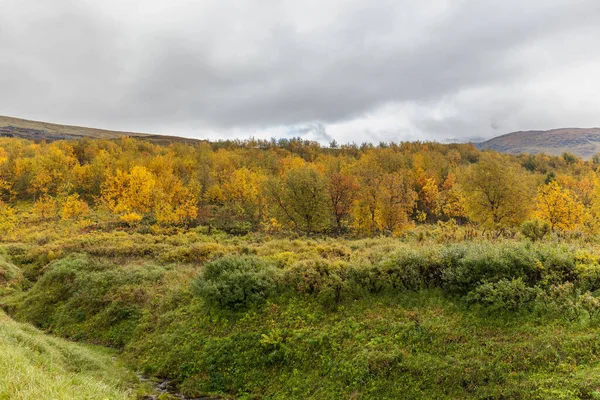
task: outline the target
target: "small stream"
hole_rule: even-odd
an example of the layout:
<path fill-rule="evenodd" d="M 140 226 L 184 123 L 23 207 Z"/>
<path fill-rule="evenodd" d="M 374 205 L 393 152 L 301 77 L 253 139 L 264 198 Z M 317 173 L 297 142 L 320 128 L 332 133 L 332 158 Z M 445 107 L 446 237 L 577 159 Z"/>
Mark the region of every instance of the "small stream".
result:
<path fill-rule="evenodd" d="M 178 392 L 176 387 L 170 380 L 166 379 L 161 380 L 157 380 L 153 378 L 148 378 L 139 374 L 137 375 L 141 382 L 148 382 L 154 385 L 154 389 L 157 394 L 147 395 L 141 399 L 144 400 L 157 400 L 161 394 L 167 394 L 176 399 L 185 400 L 218 400 L 222 398 L 218 397 L 207 396 L 199 397 L 187 397 Z"/>

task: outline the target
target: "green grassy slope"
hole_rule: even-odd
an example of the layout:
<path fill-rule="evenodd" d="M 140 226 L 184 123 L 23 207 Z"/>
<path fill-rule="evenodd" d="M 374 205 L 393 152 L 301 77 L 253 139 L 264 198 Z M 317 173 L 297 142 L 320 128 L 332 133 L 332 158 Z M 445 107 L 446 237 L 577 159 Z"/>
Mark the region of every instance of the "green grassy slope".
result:
<path fill-rule="evenodd" d="M 131 399 L 131 393 L 125 389 L 126 384 L 132 382 L 133 376 L 116 363 L 110 353 L 99 349 L 86 347 L 48 336 L 29 325 L 15 322 L 0 311 L 0 400 L 37 399 L 67 400 L 78 399 Z"/>

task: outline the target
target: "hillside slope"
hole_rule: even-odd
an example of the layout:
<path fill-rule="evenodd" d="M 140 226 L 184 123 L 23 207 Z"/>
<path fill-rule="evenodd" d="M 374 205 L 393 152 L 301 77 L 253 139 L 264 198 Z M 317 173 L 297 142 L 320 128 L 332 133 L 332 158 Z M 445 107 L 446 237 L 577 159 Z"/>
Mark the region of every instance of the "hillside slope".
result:
<path fill-rule="evenodd" d="M 565 152 L 569 152 L 584 158 L 589 159 L 595 154 L 600 152 L 600 128 L 565 128 L 545 131 L 523 131 L 515 132 L 496 137 L 484 142 L 475 145 L 482 150 L 489 149 L 510 154 L 529 153 L 533 154 L 542 152 L 551 155 L 559 155 Z"/>
<path fill-rule="evenodd" d="M 174 142 L 195 143 L 201 141 L 197 139 L 192 139 L 173 136 L 116 131 L 75 126 L 49 123 L 22 119 L 4 116 L 0 116 L 0 137 L 15 137 L 38 141 L 74 140 L 86 137 L 100 139 L 117 139 L 121 137 L 134 137 L 143 139 L 158 144 L 168 144 Z"/>
<path fill-rule="evenodd" d="M 0 399 L 54 399 L 59 400 L 82 399 L 100 399 L 123 400 L 132 398 L 132 393 L 126 390 L 125 385 L 132 383 L 123 378 L 130 375 L 112 359 L 111 355 L 105 352 L 49 336 L 26 324 L 18 323 L 9 318 L 4 312 L 0 311 Z M 133 381 L 134 377 L 128 378 Z"/>

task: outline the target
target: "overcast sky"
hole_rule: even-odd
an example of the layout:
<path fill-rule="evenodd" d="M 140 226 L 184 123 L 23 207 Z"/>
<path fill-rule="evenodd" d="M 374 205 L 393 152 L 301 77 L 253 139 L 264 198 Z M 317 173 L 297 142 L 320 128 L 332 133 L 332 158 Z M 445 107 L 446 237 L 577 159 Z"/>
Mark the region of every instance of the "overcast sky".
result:
<path fill-rule="evenodd" d="M 431 140 L 445 141 L 487 138 L 517 130 L 600 126 L 600 0 L 145 0 L 0 0 L 0 115 L 95 127 L 205 138 L 263 138 L 300 136 L 326 143 L 335 138 L 339 143 L 372 141 Z"/>

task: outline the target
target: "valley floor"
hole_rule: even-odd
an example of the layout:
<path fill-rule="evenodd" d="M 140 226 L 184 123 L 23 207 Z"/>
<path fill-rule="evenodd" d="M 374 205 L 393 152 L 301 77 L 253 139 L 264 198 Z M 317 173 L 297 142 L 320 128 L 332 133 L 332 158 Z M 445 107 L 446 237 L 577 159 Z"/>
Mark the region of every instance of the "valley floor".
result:
<path fill-rule="evenodd" d="M 209 396 L 234 399 L 600 399 L 600 246 L 590 242 L 566 242 L 553 238 L 537 244 L 522 240 L 473 241 L 453 243 L 392 238 L 361 239 L 279 238 L 257 235 L 240 237 L 197 231 L 168 235 L 132 231 L 82 231 L 72 236 L 49 224 L 21 234 L 20 240 L 0 243 L 0 305 L 16 320 L 32 324 L 44 332 L 0 314 L 0 399 L 122 399 L 138 397 L 137 378 L 123 367 L 174 382 L 181 393 L 191 397 Z M 118 352 L 67 342 L 56 337 L 112 348 Z"/>

